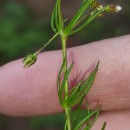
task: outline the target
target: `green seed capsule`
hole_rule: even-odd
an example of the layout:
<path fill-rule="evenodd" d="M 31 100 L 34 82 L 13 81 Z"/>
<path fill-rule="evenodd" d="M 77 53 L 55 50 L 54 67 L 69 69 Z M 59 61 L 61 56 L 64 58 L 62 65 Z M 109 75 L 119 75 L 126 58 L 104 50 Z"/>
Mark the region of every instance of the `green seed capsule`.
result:
<path fill-rule="evenodd" d="M 29 67 L 35 63 L 37 59 L 37 55 L 35 54 L 30 54 L 32 55 L 27 55 L 23 60 L 24 67 Z"/>

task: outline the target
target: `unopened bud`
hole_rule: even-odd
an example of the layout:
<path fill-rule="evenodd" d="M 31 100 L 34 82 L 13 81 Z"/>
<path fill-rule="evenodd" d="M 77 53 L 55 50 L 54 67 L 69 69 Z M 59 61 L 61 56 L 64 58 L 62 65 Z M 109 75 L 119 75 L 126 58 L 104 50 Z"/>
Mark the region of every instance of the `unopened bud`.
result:
<path fill-rule="evenodd" d="M 98 15 L 99 19 L 100 18 L 104 17 L 105 13 L 103 12 L 99 14 Z"/>
<path fill-rule="evenodd" d="M 103 8 L 103 7 L 97 0 L 93 0 L 91 4 L 92 7 L 98 10 L 104 9 Z"/>
<path fill-rule="evenodd" d="M 117 13 L 122 10 L 122 7 L 118 5 L 117 5 L 112 4 L 108 6 L 105 10 L 107 12 L 116 12 Z"/>
<path fill-rule="evenodd" d="M 27 55 L 23 60 L 24 67 L 29 67 L 35 63 L 37 59 L 37 55 L 35 54 L 30 54 L 32 55 Z"/>
<path fill-rule="evenodd" d="M 118 12 L 122 10 L 122 7 L 118 5 L 115 7 L 116 12 Z"/>

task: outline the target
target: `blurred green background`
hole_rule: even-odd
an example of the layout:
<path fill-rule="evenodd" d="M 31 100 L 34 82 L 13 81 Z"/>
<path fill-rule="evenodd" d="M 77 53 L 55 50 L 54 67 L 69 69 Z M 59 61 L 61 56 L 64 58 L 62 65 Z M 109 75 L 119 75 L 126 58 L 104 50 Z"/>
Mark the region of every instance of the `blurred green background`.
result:
<path fill-rule="evenodd" d="M 27 54 L 35 51 L 43 45 L 53 34 L 50 25 L 50 20 L 51 14 L 55 1 L 49 0 L 1 0 L 0 3 L 0 66 L 10 61 L 23 57 Z M 114 14 L 108 15 L 103 18 L 95 20 L 92 24 L 78 34 L 69 38 L 68 43 L 68 47 L 76 46 L 76 45 L 89 43 L 90 42 L 108 38 L 123 35 L 130 33 L 130 6 L 129 8 L 130 0 L 121 1 L 123 0 L 111 0 L 108 2 L 116 3 L 122 6 L 123 10 L 118 14 Z M 1 115 L 0 118 L 0 130 L 62 130 L 63 126 L 64 115 L 60 115 L 44 117 L 22 118 L 18 118 Z M 63 9 L 65 17 L 69 18 L 73 16 L 74 12 L 79 8 L 81 0 L 63 0 Z M 49 46 L 46 50 L 52 50 L 61 48 L 60 44 L 60 40 L 57 40 Z M 102 0 L 103 5 L 109 1 Z"/>

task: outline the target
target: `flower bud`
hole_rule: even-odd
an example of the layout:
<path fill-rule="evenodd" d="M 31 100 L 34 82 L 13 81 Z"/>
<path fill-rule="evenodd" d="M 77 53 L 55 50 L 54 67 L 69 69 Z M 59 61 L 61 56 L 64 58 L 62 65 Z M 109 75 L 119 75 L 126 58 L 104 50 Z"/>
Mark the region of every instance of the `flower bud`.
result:
<path fill-rule="evenodd" d="M 29 67 L 35 63 L 37 59 L 37 55 L 35 54 L 30 54 L 32 55 L 27 55 L 23 60 L 24 67 Z"/>
<path fill-rule="evenodd" d="M 122 7 L 118 5 L 115 7 L 116 12 L 118 12 L 122 10 Z"/>
<path fill-rule="evenodd" d="M 111 4 L 104 10 L 107 12 L 113 12 L 117 13 L 122 10 L 122 7 L 118 5 Z"/>
<path fill-rule="evenodd" d="M 104 17 L 105 13 L 104 12 L 100 12 L 102 13 L 98 14 L 99 19 L 100 18 Z"/>
<path fill-rule="evenodd" d="M 93 0 L 91 4 L 92 7 L 98 10 L 104 9 L 103 8 L 103 6 L 97 1 L 99 0 Z"/>

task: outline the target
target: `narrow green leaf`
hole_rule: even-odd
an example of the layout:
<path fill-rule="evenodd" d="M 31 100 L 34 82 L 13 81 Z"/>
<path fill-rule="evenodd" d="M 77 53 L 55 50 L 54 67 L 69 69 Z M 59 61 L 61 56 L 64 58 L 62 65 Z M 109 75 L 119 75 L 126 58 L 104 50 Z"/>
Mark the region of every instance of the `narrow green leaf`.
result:
<path fill-rule="evenodd" d="M 56 33 L 59 29 L 59 23 L 58 18 L 58 14 L 57 1 L 56 3 L 52 14 L 51 21 L 51 26 L 54 32 Z"/>
<path fill-rule="evenodd" d="M 60 104 L 63 106 L 64 102 L 62 95 L 63 95 L 63 92 L 59 86 L 58 95 Z"/>
<path fill-rule="evenodd" d="M 89 105 L 90 104 L 86 103 L 87 113 L 87 115 L 89 115 L 91 111 L 90 110 Z M 88 119 L 86 123 L 88 126 L 90 124 L 90 120 Z"/>
<path fill-rule="evenodd" d="M 79 104 L 77 110 L 76 108 L 76 113 L 73 119 L 72 124 L 73 129 L 76 122 L 78 116 L 81 109 L 84 98 L 83 97 Z"/>
<path fill-rule="evenodd" d="M 106 122 L 105 121 L 101 129 L 101 130 L 105 130 L 106 126 Z"/>
<path fill-rule="evenodd" d="M 92 122 L 90 124 L 89 122 L 89 126 L 88 124 L 84 129 L 85 130 L 90 130 L 96 121 L 99 115 L 100 110 L 100 108 L 98 112 L 97 110 L 97 113 L 96 113 L 94 118 Z"/>
<path fill-rule="evenodd" d="M 82 82 L 82 79 L 77 85 L 72 88 L 71 87 L 71 91 L 70 89 L 68 93 L 66 93 L 65 97 L 67 97 L 71 95 L 73 98 L 73 94 L 74 96 L 79 90 L 80 86 Z"/>
<path fill-rule="evenodd" d="M 61 82 L 61 78 L 60 78 L 63 71 L 63 69 L 65 65 L 65 60 L 64 58 L 60 69 L 58 74 L 58 78 L 57 87 L 58 85 L 57 91 L 58 89 L 58 94 L 59 100 L 61 105 L 63 105 L 63 100 L 62 95 L 63 97 L 63 92 L 61 87 L 61 83 L 59 82 Z"/>
<path fill-rule="evenodd" d="M 57 6 L 58 3 L 56 1 L 55 10 L 55 20 L 56 28 L 59 32 L 59 25 L 58 12 L 58 4 Z"/>
<path fill-rule="evenodd" d="M 86 20 L 81 26 L 76 29 L 72 31 L 71 31 L 69 35 L 72 35 L 80 31 L 84 28 L 97 17 L 100 13 L 104 11 L 107 6 L 108 8 L 108 5 L 106 6 L 102 9 L 100 10 L 96 10 L 93 12 L 92 13 L 88 19 L 86 19 Z"/>
<path fill-rule="evenodd" d="M 65 58 L 64 58 L 60 69 L 58 75 L 58 83 L 59 87 L 60 85 L 61 78 L 60 78 L 64 68 L 65 64 Z"/>
<path fill-rule="evenodd" d="M 62 93 L 61 97 L 62 95 L 63 107 L 69 106 L 68 105 L 66 101 L 66 97 L 64 96 L 65 92 L 65 85 L 68 80 L 69 76 L 74 64 L 74 61 L 70 66 L 68 70 L 64 73 L 64 77 L 62 83 L 60 87 L 60 89 Z"/>
<path fill-rule="evenodd" d="M 74 28 L 76 24 L 83 14 L 92 1 L 93 0 L 88 0 L 87 2 L 82 5 L 82 6 L 75 15 L 68 25 L 65 30 L 66 34 L 70 33 L 70 31 Z"/>
<path fill-rule="evenodd" d="M 55 19 L 56 13 L 55 15 L 56 11 L 56 7 L 54 7 L 54 9 L 52 13 L 51 22 L 51 26 L 53 31 L 56 33 L 57 31 L 55 25 L 56 27 Z M 55 6 L 56 6 L 56 5 L 55 4 Z"/>
<path fill-rule="evenodd" d="M 92 117 L 99 112 L 100 109 L 98 109 L 92 112 L 78 123 L 74 129 L 74 130 L 78 130 L 83 126 L 86 121 Z"/>
<path fill-rule="evenodd" d="M 63 17 L 62 17 L 61 4 L 61 0 L 57 0 L 57 18 L 59 22 L 59 31 L 63 29 L 64 23 Z"/>
<path fill-rule="evenodd" d="M 63 87 L 64 89 L 66 81 L 68 81 L 68 78 L 73 67 L 74 63 L 73 61 L 72 63 L 67 71 L 65 72 L 63 81 L 62 82 L 61 87 Z"/>
<path fill-rule="evenodd" d="M 66 103 L 64 93 L 65 95 L 65 84 L 68 80 L 68 78 L 73 67 L 74 63 L 75 62 L 72 63 L 68 69 L 64 74 L 64 77 L 62 83 L 59 82 L 61 82 L 61 78 L 60 78 L 62 73 L 64 70 L 65 63 L 65 59 L 64 59 L 59 72 L 58 77 L 58 85 L 57 83 L 58 87 L 58 95 L 60 103 L 63 107 L 63 105 L 68 105 Z"/>
<path fill-rule="evenodd" d="M 67 102 L 72 106 L 70 107 L 77 105 L 75 104 L 79 103 L 82 98 L 87 94 L 91 87 L 93 83 L 98 69 L 99 63 L 99 61 L 96 67 L 86 80 L 84 82 L 82 85 L 80 85 L 79 89 L 77 89 L 68 97 L 68 101 Z"/>
<path fill-rule="evenodd" d="M 64 21 L 62 16 L 61 7 L 61 0 L 57 0 L 52 14 L 51 21 L 51 25 L 52 29 L 56 34 L 57 32 L 58 31 L 62 30 L 64 25 Z"/>

